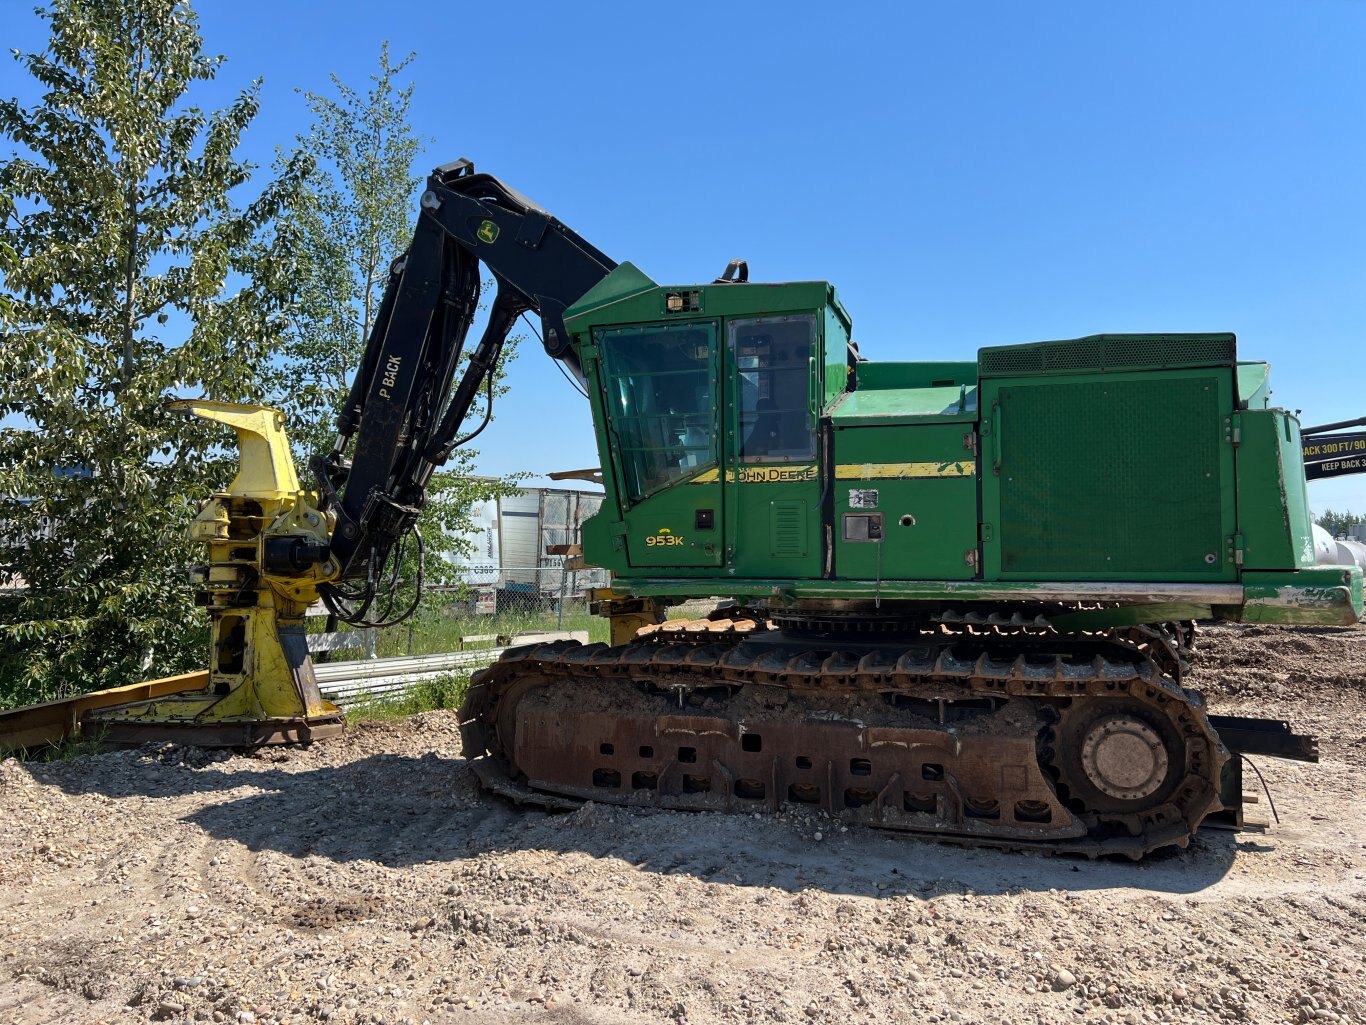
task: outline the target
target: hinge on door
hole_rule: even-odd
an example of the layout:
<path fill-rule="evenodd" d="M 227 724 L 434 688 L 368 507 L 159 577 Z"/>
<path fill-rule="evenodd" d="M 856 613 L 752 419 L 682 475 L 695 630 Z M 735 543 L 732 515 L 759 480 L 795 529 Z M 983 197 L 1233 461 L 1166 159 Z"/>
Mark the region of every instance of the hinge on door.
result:
<path fill-rule="evenodd" d="M 1236 447 L 1241 444 L 1241 418 L 1239 414 L 1234 414 L 1225 418 L 1225 441 Z"/>
<path fill-rule="evenodd" d="M 964 556 L 964 563 L 976 573 L 979 563 L 979 555 L 978 550 L 974 548 L 965 551 Z"/>
<path fill-rule="evenodd" d="M 963 446 L 965 450 L 976 453 L 977 449 L 977 435 L 973 432 L 969 432 L 963 435 Z"/>
<path fill-rule="evenodd" d="M 1000 476 L 1001 470 L 1001 448 L 1000 427 L 999 423 L 993 424 L 993 420 L 997 419 L 1002 401 L 999 397 L 993 400 L 991 408 L 992 414 L 991 418 L 983 418 L 979 425 L 979 433 L 982 438 L 991 437 L 992 471 L 994 476 Z"/>
<path fill-rule="evenodd" d="M 993 527 L 991 523 L 980 523 L 980 538 L 982 542 L 991 542 L 993 539 Z"/>
<path fill-rule="evenodd" d="M 1235 565 L 1242 566 L 1244 562 L 1244 539 L 1242 534 L 1239 532 L 1232 535 L 1228 540 L 1228 550 L 1229 556 Z"/>

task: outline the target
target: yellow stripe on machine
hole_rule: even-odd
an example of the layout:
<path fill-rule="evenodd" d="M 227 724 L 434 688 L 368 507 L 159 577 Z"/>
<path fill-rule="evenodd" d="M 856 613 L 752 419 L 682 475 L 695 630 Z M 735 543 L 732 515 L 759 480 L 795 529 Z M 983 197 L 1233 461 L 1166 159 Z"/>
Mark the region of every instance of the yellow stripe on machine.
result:
<path fill-rule="evenodd" d="M 835 466 L 836 479 L 962 478 L 975 476 L 976 468 L 975 461 L 952 461 L 948 462 L 908 462 L 842 464 Z M 790 464 L 781 466 L 744 466 L 739 471 L 727 469 L 724 475 L 725 483 L 786 483 L 817 480 L 817 467 L 812 464 Z M 689 484 L 708 484 L 723 479 L 719 469 L 713 468 L 702 472 L 688 481 Z"/>
<path fill-rule="evenodd" d="M 951 462 L 913 462 L 842 464 L 836 466 L 836 479 L 860 479 L 969 477 L 975 474 L 976 466 L 974 461 L 955 461 Z"/>

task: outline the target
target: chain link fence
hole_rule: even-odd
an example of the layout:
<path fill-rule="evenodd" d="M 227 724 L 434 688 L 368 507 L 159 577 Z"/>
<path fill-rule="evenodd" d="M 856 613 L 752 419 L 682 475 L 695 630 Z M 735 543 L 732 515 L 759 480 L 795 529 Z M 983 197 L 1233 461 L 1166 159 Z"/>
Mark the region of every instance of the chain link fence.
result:
<path fill-rule="evenodd" d="M 493 565 L 474 565 L 461 570 L 462 580 L 455 584 L 433 587 L 432 592 L 449 594 L 449 607 L 462 615 L 486 616 L 515 615 L 536 617 L 552 614 L 558 619 L 584 602 L 590 589 L 609 587 L 610 573 L 600 568 L 576 569 L 571 561 L 562 556 L 547 556 L 536 567 L 510 568 Z"/>

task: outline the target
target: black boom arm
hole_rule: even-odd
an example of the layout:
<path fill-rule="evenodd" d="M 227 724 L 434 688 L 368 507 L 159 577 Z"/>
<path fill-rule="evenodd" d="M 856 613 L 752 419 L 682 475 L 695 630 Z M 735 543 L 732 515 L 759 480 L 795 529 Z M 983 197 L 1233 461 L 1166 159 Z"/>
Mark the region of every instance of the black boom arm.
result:
<path fill-rule="evenodd" d="M 390 612 L 374 607 L 377 595 L 394 592 L 406 537 L 418 538 L 415 527 L 433 471 L 483 426 L 462 438 L 458 434 L 482 387 L 492 400 L 493 378 L 506 339 L 518 316 L 530 311 L 539 314 L 545 351 L 582 376 L 563 321 L 564 310 L 616 267 L 614 262 L 532 201 L 462 159 L 437 168 L 428 179 L 412 244 L 396 261 L 348 397 L 338 419 L 338 436 L 332 453 L 311 460 L 326 504 L 338 517 L 330 548 L 342 566 L 342 581 L 324 592 L 329 608 L 348 623 L 396 621 Z M 465 340 L 476 314 L 480 291 L 480 262 L 489 269 L 497 285 L 486 328 L 476 346 L 466 355 Z"/>

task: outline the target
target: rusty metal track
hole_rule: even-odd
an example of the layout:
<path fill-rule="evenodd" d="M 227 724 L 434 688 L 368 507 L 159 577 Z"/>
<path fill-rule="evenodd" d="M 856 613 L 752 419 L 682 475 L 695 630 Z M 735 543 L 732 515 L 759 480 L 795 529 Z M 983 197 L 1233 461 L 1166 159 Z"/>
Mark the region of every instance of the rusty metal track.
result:
<path fill-rule="evenodd" d="M 461 718 L 466 749 L 484 786 L 524 802 L 559 807 L 589 799 L 605 803 L 751 812 L 789 803 L 816 805 L 841 821 L 909 832 L 958 843 L 1138 858 L 1158 846 L 1185 845 L 1205 816 L 1220 809 L 1220 772 L 1229 755 L 1211 728 L 1198 696 L 1183 690 L 1138 645 L 1088 638 L 1022 644 L 1021 638 L 940 638 L 858 651 L 801 650 L 767 630 L 726 633 L 712 628 L 661 630 L 621 647 L 559 643 L 510 650 L 497 664 L 475 676 Z M 1134 751 L 1148 770 L 1135 774 L 1124 758 Z"/>

